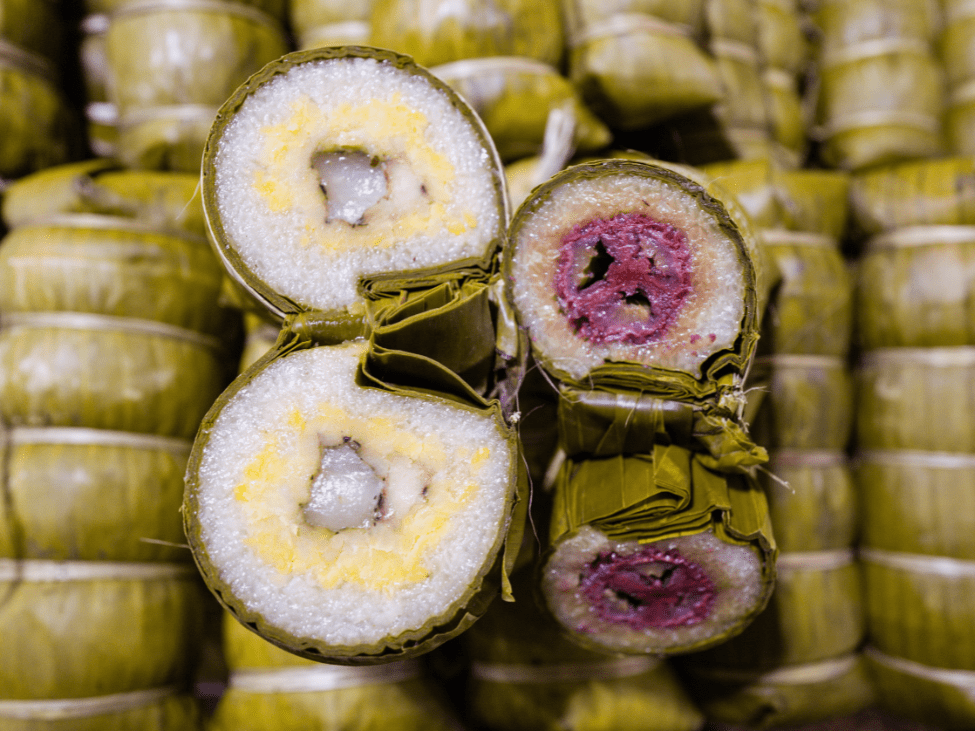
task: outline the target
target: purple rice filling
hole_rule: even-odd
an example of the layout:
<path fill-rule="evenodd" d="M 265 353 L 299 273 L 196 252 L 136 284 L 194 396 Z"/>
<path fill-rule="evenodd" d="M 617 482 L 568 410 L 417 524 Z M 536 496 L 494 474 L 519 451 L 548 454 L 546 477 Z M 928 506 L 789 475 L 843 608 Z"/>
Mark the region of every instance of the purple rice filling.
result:
<path fill-rule="evenodd" d="M 661 339 L 676 319 L 691 289 L 690 266 L 691 255 L 685 234 L 669 224 L 659 222 L 641 213 L 624 213 L 609 219 L 596 219 L 576 226 L 562 239 L 555 284 L 558 301 L 562 310 L 580 336 L 595 344 L 616 342 L 639 345 Z"/>

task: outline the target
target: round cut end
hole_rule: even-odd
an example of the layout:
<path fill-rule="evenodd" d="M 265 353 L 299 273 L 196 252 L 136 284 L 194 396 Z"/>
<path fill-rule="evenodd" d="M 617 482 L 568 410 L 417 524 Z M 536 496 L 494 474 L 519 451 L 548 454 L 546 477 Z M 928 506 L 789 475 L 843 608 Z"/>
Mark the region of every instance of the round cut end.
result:
<path fill-rule="evenodd" d="M 559 541 L 542 567 L 541 588 L 549 612 L 572 640 L 587 648 L 607 652 L 673 654 L 699 650 L 719 642 L 743 630 L 766 597 L 761 552 L 750 546 L 725 543 L 709 531 L 645 544 L 613 539 L 591 526 L 584 526 L 572 535 Z"/>
<path fill-rule="evenodd" d="M 366 278 L 409 271 L 437 269 L 472 260 L 487 261 L 502 238 L 506 221 L 504 180 L 496 152 L 478 117 L 444 84 L 400 55 L 369 49 L 332 49 L 294 54 L 272 64 L 228 102 L 209 138 L 204 163 L 204 204 L 213 236 L 235 274 L 266 300 L 288 302 L 301 309 L 334 312 L 356 311 L 364 305 L 359 283 Z"/>

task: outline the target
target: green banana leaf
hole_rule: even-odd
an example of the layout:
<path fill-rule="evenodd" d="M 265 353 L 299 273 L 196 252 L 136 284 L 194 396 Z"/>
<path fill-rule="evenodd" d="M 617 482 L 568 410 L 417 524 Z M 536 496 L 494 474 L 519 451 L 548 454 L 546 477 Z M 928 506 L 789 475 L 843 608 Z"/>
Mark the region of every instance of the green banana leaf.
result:
<path fill-rule="evenodd" d="M 974 87 L 968 85 L 960 88 L 951 95 L 943 116 L 944 131 L 947 149 L 951 154 L 960 155 L 968 155 L 975 152 L 975 148 L 972 144 L 970 136 L 975 125 L 975 106 L 972 102 L 971 95 Z"/>
<path fill-rule="evenodd" d="M 155 322 L 82 313 L 57 312 L 7 315 L 0 330 L 0 416 L 12 426 L 72 426 L 149 433 L 185 439 L 192 438 L 208 408 L 227 382 L 227 365 L 221 345 L 215 338 Z"/>
<path fill-rule="evenodd" d="M 285 329 L 275 348 L 261 358 L 218 398 L 204 420 L 189 461 L 183 511 L 185 528 L 195 559 L 212 592 L 236 618 L 273 643 L 296 654 L 322 662 L 352 665 L 368 665 L 393 661 L 426 652 L 466 630 L 484 611 L 499 591 L 505 599 L 512 599 L 508 578 L 521 544 L 527 501 L 524 493 L 526 477 L 514 430 L 505 423 L 500 402 L 483 400 L 464 380 L 435 361 L 409 352 L 390 350 L 360 341 L 339 346 L 321 346 L 305 335 Z M 487 549 L 468 587 L 443 608 L 423 621 L 376 642 L 343 643 L 278 624 L 275 618 L 262 615 L 271 610 L 253 606 L 237 594 L 218 557 L 227 547 L 208 542 L 212 527 L 206 520 L 216 520 L 214 511 L 205 507 L 207 483 L 200 473 L 219 428 L 221 413 L 232 407 L 241 394 L 259 389 L 263 377 L 289 358 L 328 358 L 359 359 L 354 381 L 364 394 L 383 392 L 389 398 L 415 399 L 417 404 L 428 403 L 439 409 L 469 413 L 491 421 L 509 451 L 505 504 L 499 509 L 499 523 L 484 526 Z M 299 389 L 303 382 L 299 380 L 290 385 Z"/>
<path fill-rule="evenodd" d="M 864 509 L 860 541 L 863 546 L 889 551 L 901 551 L 913 554 L 938 555 L 975 561 L 975 485 L 973 481 L 973 462 L 970 455 L 900 450 L 871 450 L 858 453 L 854 464 L 857 489 Z"/>
<path fill-rule="evenodd" d="M 182 497 L 184 472 L 191 445 L 189 441 L 102 430 L 71 428 L 14 428 L 7 431 L 7 452 L 2 473 L 4 502 L 0 505 L 0 557 L 57 560 L 132 561 L 190 561 L 178 510 Z"/>
<path fill-rule="evenodd" d="M 202 728 L 202 716 L 197 699 L 187 693 L 177 693 L 171 687 L 157 690 L 141 691 L 89 698 L 22 701 L 0 701 L 0 721 L 6 731 L 128 731 L 133 728 L 148 731 L 194 731 Z"/>
<path fill-rule="evenodd" d="M 571 34 L 578 35 L 595 24 L 612 19 L 613 16 L 635 14 L 650 16 L 686 28 L 689 33 L 696 37 L 700 36 L 703 32 L 705 0 L 692 0 L 676 3 L 665 0 L 615 0 L 598 2 L 594 0 L 567 0 L 563 5 L 567 28 Z"/>
<path fill-rule="evenodd" d="M 200 628 L 203 594 L 193 568 L 185 565 L 131 563 L 36 561 L 0 559 L 0 650 L 5 660 L 0 666 L 0 699 L 58 699 L 81 698 L 184 684 L 189 680 Z"/>
<path fill-rule="evenodd" d="M 866 450 L 883 449 L 970 453 L 975 451 L 975 421 L 969 405 L 973 388 L 972 371 L 975 366 L 975 349 L 968 347 L 948 348 L 889 348 L 866 351 L 856 368 L 856 440 L 859 447 Z"/>
<path fill-rule="evenodd" d="M 17 47 L 43 56 L 54 61 L 59 60 L 65 37 L 63 19 L 57 3 L 50 0 L 1 0 L 0 5 L 0 39 Z"/>
<path fill-rule="evenodd" d="M 804 71 L 812 59 L 813 48 L 804 26 L 806 22 L 798 0 L 758 0 L 755 10 L 755 17 L 757 24 L 758 48 L 764 61 L 770 68 L 783 70 L 795 74 Z"/>
<path fill-rule="evenodd" d="M 903 228 L 871 238 L 866 244 L 858 265 L 857 302 L 856 307 L 859 338 L 864 348 L 905 347 L 943 347 L 975 345 L 975 306 L 972 295 L 975 285 L 975 227 L 955 226 L 926 226 Z"/>

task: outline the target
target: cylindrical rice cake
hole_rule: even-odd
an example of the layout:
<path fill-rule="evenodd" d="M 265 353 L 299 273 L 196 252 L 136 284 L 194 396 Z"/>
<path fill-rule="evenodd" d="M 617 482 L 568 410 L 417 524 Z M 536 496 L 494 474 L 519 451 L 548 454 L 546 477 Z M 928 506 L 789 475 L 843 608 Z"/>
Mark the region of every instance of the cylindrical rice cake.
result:
<path fill-rule="evenodd" d="M 402 274 L 430 275 L 470 265 L 488 268 L 504 235 L 507 218 L 504 178 L 498 155 L 482 123 L 459 96 L 409 58 L 388 51 L 359 47 L 342 47 L 293 53 L 272 63 L 250 79 L 223 106 L 212 129 L 205 151 L 202 184 L 205 210 L 215 243 L 233 276 L 279 314 L 307 311 L 325 312 L 339 318 L 358 318 L 364 310 L 363 279 Z"/>
<path fill-rule="evenodd" d="M 537 360 L 557 378 L 587 384 L 602 371 L 629 370 L 637 380 L 678 380 L 696 384 L 710 381 L 720 369 L 742 372 L 754 348 L 759 282 L 755 241 L 735 204 L 724 205 L 688 170 L 631 160 L 612 160 L 567 168 L 536 189 L 517 211 L 511 224 L 509 255 L 505 263 L 509 290 L 522 325 L 527 328 Z"/>
<path fill-rule="evenodd" d="M 311 659 L 342 664 L 366 664 L 388 661 L 428 650 L 459 633 L 481 615 L 503 581 L 502 552 L 512 518 L 519 466 L 514 438 L 496 410 L 449 398 L 361 385 L 366 342 L 359 340 L 336 346 L 283 351 L 238 379 L 217 401 L 201 428 L 188 468 L 184 513 L 187 535 L 199 567 L 214 593 L 238 619 L 275 644 Z"/>

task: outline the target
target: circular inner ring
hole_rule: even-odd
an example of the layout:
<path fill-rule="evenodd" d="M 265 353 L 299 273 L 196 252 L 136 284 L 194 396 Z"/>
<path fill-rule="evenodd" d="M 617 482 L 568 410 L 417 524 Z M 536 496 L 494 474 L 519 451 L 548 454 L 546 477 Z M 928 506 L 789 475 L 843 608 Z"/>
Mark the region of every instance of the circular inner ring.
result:
<path fill-rule="evenodd" d="M 608 219 L 598 218 L 574 227 L 561 241 L 555 285 L 559 305 L 579 336 L 595 344 L 618 342 L 638 345 L 661 339 L 676 319 L 691 289 L 691 255 L 686 235 L 674 226 L 657 221 L 642 213 L 623 213 Z"/>
<path fill-rule="evenodd" d="M 688 626 L 704 621 L 710 616 L 715 600 L 715 585 L 700 566 L 688 560 L 675 551 L 662 551 L 650 545 L 632 554 L 622 555 L 613 551 L 600 553 L 580 579 L 580 588 L 593 610 L 601 619 L 638 630 Z"/>

